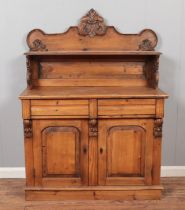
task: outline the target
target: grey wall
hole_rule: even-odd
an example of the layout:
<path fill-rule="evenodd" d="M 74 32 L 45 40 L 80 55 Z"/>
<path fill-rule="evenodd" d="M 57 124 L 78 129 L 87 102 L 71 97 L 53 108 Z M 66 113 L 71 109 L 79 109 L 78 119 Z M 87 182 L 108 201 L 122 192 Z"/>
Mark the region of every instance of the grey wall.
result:
<path fill-rule="evenodd" d="M 184 0 L 100 0 L 34 0 L 0 0 L 0 98 L 0 167 L 18 167 L 24 165 L 23 144 L 23 138 L 21 114 L 21 105 L 18 99 L 18 95 L 26 86 L 25 77 L 26 73 L 25 60 L 23 54 L 27 49 L 25 41 L 26 35 L 32 28 L 40 28 L 49 33 L 58 32 L 62 32 L 72 25 L 76 25 L 79 19 L 83 15 L 92 7 L 98 11 L 102 16 L 106 18 L 108 25 L 115 25 L 122 33 L 136 33 L 145 28 L 151 28 L 156 31 L 159 37 L 159 44 L 158 49 L 164 53 L 160 61 L 160 87 L 164 90 L 169 93 L 170 97 L 166 104 L 166 112 L 164 128 L 163 153 L 163 165 L 185 165 L 185 93 L 185 72 L 184 68 L 185 64 L 185 5 Z"/>

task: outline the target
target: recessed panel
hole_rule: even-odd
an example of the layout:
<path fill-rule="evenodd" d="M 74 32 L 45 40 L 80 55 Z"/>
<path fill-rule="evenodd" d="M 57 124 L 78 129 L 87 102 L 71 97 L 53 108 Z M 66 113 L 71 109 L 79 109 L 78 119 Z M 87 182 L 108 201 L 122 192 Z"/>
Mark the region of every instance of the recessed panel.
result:
<path fill-rule="evenodd" d="M 113 127 L 109 130 L 107 144 L 107 152 L 108 152 L 107 156 L 108 160 L 107 165 L 108 176 L 124 177 L 125 176 L 142 176 L 143 172 L 143 159 L 144 155 L 143 154 L 144 150 L 143 145 L 145 139 L 144 136 L 144 131 L 141 127 L 137 126 L 115 126 L 117 127 Z"/>
<path fill-rule="evenodd" d="M 132 75 L 133 78 L 139 78 L 143 74 L 143 70 L 144 62 L 127 62 L 119 61 L 103 60 L 104 61 L 98 60 L 72 60 L 68 59 L 70 60 L 61 60 L 61 62 L 53 62 L 55 61 L 47 62 L 41 62 L 40 64 L 39 75 L 40 79 L 102 79 L 112 79 L 112 77 L 117 78 L 121 78 L 128 77 Z"/>
<path fill-rule="evenodd" d="M 42 138 L 43 146 L 43 168 L 45 176 L 48 175 L 60 175 L 66 176 L 64 175 L 78 176 L 79 172 L 79 150 L 80 152 L 79 143 L 80 145 L 79 138 L 79 132 L 77 128 L 73 127 L 48 127 L 50 128 L 46 128 L 43 132 Z"/>
<path fill-rule="evenodd" d="M 46 58 L 39 60 L 38 71 L 38 78 L 37 85 L 40 86 L 126 86 L 146 86 L 147 84 L 146 79 L 144 75 L 144 70 L 145 62 L 143 58 L 139 60 L 134 60 L 129 58 L 124 60 L 124 59 L 119 57 L 117 58 L 99 58 L 95 57 L 77 58 L 65 58 L 59 57 L 56 59 L 46 59 Z"/>

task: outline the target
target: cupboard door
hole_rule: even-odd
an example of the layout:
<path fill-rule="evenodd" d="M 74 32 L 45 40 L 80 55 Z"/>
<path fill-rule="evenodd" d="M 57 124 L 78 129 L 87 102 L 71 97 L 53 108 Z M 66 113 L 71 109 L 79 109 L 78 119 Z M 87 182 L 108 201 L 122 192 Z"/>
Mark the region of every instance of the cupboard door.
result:
<path fill-rule="evenodd" d="M 99 139 L 98 143 L 99 155 L 98 160 L 99 185 L 151 185 L 152 160 L 153 134 L 153 121 L 149 119 L 127 119 L 116 119 L 112 120 L 106 119 L 108 120 L 99 120 Z"/>
<path fill-rule="evenodd" d="M 34 155 L 35 177 L 35 184 L 38 186 L 56 187 L 67 186 L 73 186 L 88 185 L 88 133 L 87 122 L 84 120 L 33 120 L 33 141 Z"/>

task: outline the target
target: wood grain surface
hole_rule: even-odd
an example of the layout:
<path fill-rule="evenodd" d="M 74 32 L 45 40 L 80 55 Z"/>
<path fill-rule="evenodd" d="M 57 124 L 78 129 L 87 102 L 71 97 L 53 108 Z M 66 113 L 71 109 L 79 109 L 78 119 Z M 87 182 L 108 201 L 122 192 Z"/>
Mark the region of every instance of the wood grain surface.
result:
<path fill-rule="evenodd" d="M 31 202 L 29 201 L 25 201 L 24 197 L 24 193 L 25 179 L 0 179 L 0 210 L 60 210 L 118 210 L 185 210 L 185 177 L 177 178 L 173 178 L 162 178 L 162 183 L 164 187 L 164 191 L 163 191 L 161 200 L 155 201 L 123 201 L 117 200 L 115 201 L 111 200 L 107 201 L 101 200 L 87 201 L 89 200 L 77 201 L 59 201 L 51 202 L 46 201 L 42 202 L 35 201 Z"/>
<path fill-rule="evenodd" d="M 146 87 L 107 87 L 101 86 L 103 87 L 39 87 L 31 90 L 27 89 L 23 91 L 24 92 L 20 95 L 20 99 L 58 99 L 63 98 L 67 99 L 71 98 L 72 99 L 77 98 L 75 99 L 84 98 L 82 99 L 91 98 L 166 98 L 169 96 L 168 95 L 159 89 L 155 89 Z"/>

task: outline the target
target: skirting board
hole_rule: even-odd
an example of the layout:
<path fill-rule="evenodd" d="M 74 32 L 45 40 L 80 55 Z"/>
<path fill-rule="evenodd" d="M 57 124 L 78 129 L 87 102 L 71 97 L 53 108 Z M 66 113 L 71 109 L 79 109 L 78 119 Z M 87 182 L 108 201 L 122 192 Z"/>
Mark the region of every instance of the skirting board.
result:
<path fill-rule="evenodd" d="M 0 167 L 0 178 L 25 178 L 25 168 L 23 167 Z M 161 169 L 161 177 L 181 177 L 185 176 L 185 166 L 162 166 Z"/>

